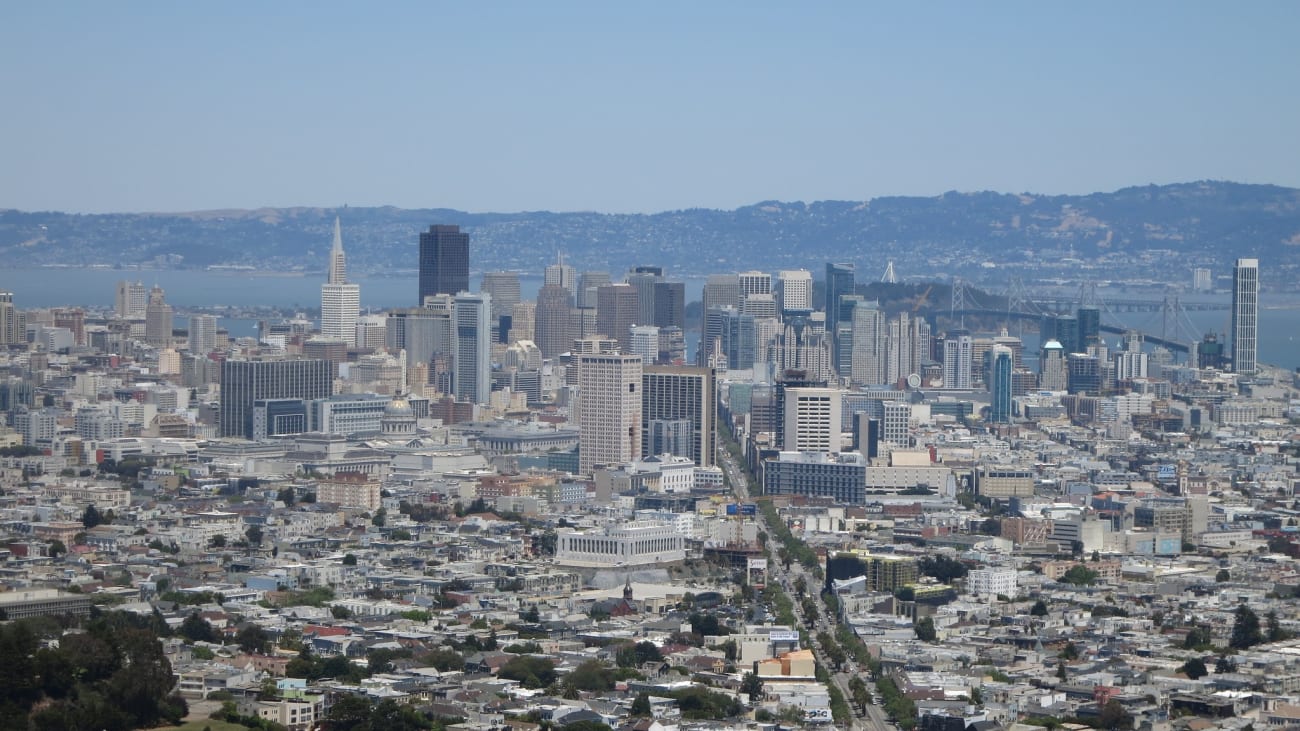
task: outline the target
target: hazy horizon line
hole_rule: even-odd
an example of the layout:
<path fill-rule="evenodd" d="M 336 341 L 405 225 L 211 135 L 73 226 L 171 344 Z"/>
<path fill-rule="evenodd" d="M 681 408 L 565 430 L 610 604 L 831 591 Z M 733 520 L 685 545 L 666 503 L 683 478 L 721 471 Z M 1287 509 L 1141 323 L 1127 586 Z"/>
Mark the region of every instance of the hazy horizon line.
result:
<path fill-rule="evenodd" d="M 294 211 L 299 210 L 340 212 L 349 208 L 370 209 L 393 209 L 409 211 L 442 210 L 471 215 L 523 215 L 539 213 L 566 214 L 585 214 L 619 216 L 648 216 L 687 211 L 712 211 L 727 212 L 767 204 L 810 204 L 831 202 L 854 203 L 868 203 L 878 200 L 896 198 L 938 199 L 950 194 L 963 195 L 991 194 L 1041 198 L 1080 197 L 1102 194 L 1112 194 L 1136 188 L 1210 184 L 1281 188 L 1300 192 L 1300 188 L 1269 182 L 1246 182 L 1235 180 L 1207 178 L 1203 179 L 1158 183 L 1152 182 L 1127 185 L 1109 190 L 1069 193 L 1056 192 L 1052 193 L 1023 191 L 1015 192 L 991 189 L 965 190 L 951 189 L 931 194 L 901 193 L 875 196 L 870 198 L 821 198 L 810 200 L 785 200 L 772 198 L 755 201 L 730 208 L 704 205 L 637 211 L 617 211 L 589 209 L 560 210 L 539 208 L 509 211 L 497 209 L 470 210 L 450 207 L 430 206 L 411 207 L 389 203 L 381 204 L 301 205 L 261 205 L 253 207 L 229 206 L 180 210 L 83 210 L 61 209 L 27 209 L 0 207 L 0 211 L 28 214 L 49 213 L 85 216 L 128 215 L 145 216 L 215 216 L 225 213 L 253 213 L 261 211 Z"/>

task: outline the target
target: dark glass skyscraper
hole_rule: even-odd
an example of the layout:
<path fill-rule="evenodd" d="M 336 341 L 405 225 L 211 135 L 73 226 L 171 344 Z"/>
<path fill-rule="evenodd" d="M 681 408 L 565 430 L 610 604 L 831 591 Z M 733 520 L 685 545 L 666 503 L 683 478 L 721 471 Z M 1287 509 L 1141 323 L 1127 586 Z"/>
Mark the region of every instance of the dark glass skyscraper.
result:
<path fill-rule="evenodd" d="M 419 233 L 419 304 L 423 304 L 425 296 L 437 294 L 455 294 L 469 290 L 469 236 L 454 225 L 431 225 L 428 231 Z"/>
<path fill-rule="evenodd" d="M 986 376 L 991 396 L 990 422 L 1007 424 L 1012 421 L 1013 365 L 1014 358 L 1011 349 L 996 345 L 986 356 L 989 360 L 988 376 Z"/>
<path fill-rule="evenodd" d="M 832 330 L 833 323 L 837 321 L 839 301 L 841 295 L 850 295 L 855 293 L 855 265 L 851 263 L 826 263 L 825 301 L 826 323 L 828 332 Z"/>

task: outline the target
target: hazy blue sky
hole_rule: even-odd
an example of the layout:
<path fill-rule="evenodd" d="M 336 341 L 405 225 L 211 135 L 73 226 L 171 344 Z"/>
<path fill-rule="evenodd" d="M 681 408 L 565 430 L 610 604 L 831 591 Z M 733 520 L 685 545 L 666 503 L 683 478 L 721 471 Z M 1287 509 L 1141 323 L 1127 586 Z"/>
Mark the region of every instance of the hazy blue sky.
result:
<path fill-rule="evenodd" d="M 1207 178 L 1300 185 L 1300 2 L 1023 2 L 897 3 L 619 2 L 439 3 L 10 2 L 0 8 L 0 208 L 165 211 L 272 205 L 390 205 L 491 210 L 649 211 L 696 206 L 728 208 L 764 200 L 862 199 L 891 194 L 930 195 L 953 189 L 1074 193 Z"/>

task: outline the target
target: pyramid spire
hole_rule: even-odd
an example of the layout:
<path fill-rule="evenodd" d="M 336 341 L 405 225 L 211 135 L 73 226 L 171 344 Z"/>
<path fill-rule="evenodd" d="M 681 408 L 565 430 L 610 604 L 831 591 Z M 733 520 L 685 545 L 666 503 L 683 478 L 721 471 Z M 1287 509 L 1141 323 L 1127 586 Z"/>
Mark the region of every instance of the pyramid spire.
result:
<path fill-rule="evenodd" d="M 333 241 L 330 256 L 330 263 L 327 283 L 334 284 L 341 284 L 346 283 L 346 258 L 343 250 L 340 219 L 336 216 L 334 224 Z"/>

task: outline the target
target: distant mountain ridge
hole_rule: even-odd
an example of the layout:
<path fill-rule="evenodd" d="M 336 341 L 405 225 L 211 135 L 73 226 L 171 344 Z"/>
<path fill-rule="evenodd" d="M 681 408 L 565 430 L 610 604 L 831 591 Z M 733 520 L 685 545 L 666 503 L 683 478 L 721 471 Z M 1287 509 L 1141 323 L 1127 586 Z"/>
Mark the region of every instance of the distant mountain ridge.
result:
<path fill-rule="evenodd" d="M 1300 190 L 1276 186 L 1206 181 L 1171 185 L 1134 187 L 1082 196 L 952 192 L 933 197 L 881 197 L 869 201 L 763 202 L 733 210 L 689 209 L 649 214 L 606 214 L 590 212 L 470 213 L 447 209 L 293 207 L 168 213 L 77 214 L 0 210 L 0 260 L 15 268 L 55 263 L 76 266 L 131 264 L 193 269 L 215 265 L 251 265 L 261 269 L 324 271 L 334 215 L 341 215 L 351 271 L 381 273 L 415 268 L 418 232 L 433 223 L 459 225 L 471 233 L 472 267 L 478 271 L 498 269 L 538 272 L 561 252 L 578 269 L 607 270 L 617 274 L 636 263 L 661 264 L 680 277 L 743 269 L 820 268 L 825 261 L 855 261 L 862 272 L 873 272 L 891 258 L 906 272 L 933 270 L 957 273 L 982 267 L 1048 266 L 1064 259 L 1121 267 L 1136 261 L 1173 257 L 1182 264 L 1222 268 L 1241 255 L 1268 259 L 1274 273 L 1300 271 Z"/>

